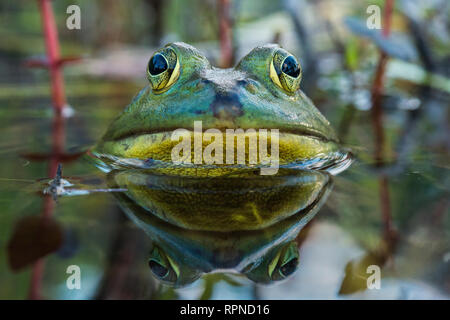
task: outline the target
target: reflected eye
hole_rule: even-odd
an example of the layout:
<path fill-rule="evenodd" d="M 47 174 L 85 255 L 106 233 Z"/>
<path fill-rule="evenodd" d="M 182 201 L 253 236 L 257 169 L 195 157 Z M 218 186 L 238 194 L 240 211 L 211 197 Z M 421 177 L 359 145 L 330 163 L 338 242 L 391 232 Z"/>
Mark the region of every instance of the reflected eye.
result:
<path fill-rule="evenodd" d="M 154 247 L 150 255 L 150 258 L 148 264 L 150 269 L 155 276 L 160 280 L 168 283 L 172 283 L 172 284 L 176 282 L 179 276 L 179 272 L 178 267 L 162 250 L 157 247 Z"/>
<path fill-rule="evenodd" d="M 147 73 L 148 78 L 152 88 L 155 93 L 161 93 L 169 89 L 172 84 L 177 80 L 180 72 L 180 68 L 178 58 L 174 50 L 169 47 L 167 47 L 160 50 L 153 55 L 150 59 L 148 64 Z"/>
<path fill-rule="evenodd" d="M 298 259 L 297 258 L 293 258 L 280 267 L 280 274 L 281 274 L 285 277 L 286 277 L 293 273 L 297 268 L 298 263 Z"/>
<path fill-rule="evenodd" d="M 298 266 L 299 260 L 298 248 L 295 242 L 291 242 L 280 251 L 279 256 L 278 254 L 272 262 L 274 266 L 272 273 L 269 269 L 269 271 L 272 280 L 279 280 L 283 279 L 287 277 L 296 271 Z"/>
<path fill-rule="evenodd" d="M 299 265 L 299 253 L 296 241 L 291 241 L 286 244 L 273 248 L 261 258 L 262 259 L 251 263 L 245 267 L 242 271 L 248 278 L 258 283 L 269 283 L 282 280 L 287 278 L 297 270 Z"/>
<path fill-rule="evenodd" d="M 283 49 L 280 49 L 275 52 L 270 67 L 270 76 L 273 82 L 283 89 L 288 92 L 294 92 L 298 90 L 300 85 L 301 77 L 301 69 L 300 65 L 295 57 Z"/>

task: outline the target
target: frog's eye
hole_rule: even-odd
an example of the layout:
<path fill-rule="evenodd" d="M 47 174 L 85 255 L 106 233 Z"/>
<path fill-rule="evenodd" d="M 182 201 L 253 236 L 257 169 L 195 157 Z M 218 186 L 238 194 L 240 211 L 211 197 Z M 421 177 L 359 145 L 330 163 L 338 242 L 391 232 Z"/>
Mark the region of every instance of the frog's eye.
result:
<path fill-rule="evenodd" d="M 170 283 L 174 283 L 178 280 L 179 272 L 178 267 L 170 257 L 166 255 L 163 251 L 156 247 L 154 247 L 150 255 L 151 256 L 148 262 L 149 267 L 152 272 L 159 280 Z"/>
<path fill-rule="evenodd" d="M 282 249 L 279 254 L 272 261 L 269 265 L 269 274 L 271 279 L 275 281 L 283 279 L 287 277 L 293 273 L 297 268 L 299 260 L 298 248 L 294 241 L 287 246 Z"/>
<path fill-rule="evenodd" d="M 169 47 L 166 47 L 156 52 L 150 59 L 148 64 L 147 73 L 148 78 L 151 85 L 155 93 L 161 93 L 167 90 L 178 78 L 180 72 L 180 68 L 178 59 L 176 54 L 174 50 Z"/>
<path fill-rule="evenodd" d="M 274 83 L 280 87 L 288 92 L 294 92 L 298 90 L 300 85 L 301 78 L 301 74 L 302 74 L 300 65 L 295 57 L 283 49 L 278 49 L 275 53 L 271 62 L 270 69 L 270 77 Z"/>

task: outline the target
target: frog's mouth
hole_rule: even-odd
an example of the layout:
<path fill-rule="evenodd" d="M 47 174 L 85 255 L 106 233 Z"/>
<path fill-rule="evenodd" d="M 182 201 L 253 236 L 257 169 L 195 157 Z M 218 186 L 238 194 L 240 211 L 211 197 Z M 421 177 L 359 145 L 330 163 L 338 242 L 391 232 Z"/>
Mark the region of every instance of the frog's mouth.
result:
<path fill-rule="evenodd" d="M 274 130 L 255 130 L 250 132 L 242 130 L 233 130 L 231 138 L 227 129 L 221 130 L 200 132 L 184 129 L 172 131 L 166 131 L 155 133 L 140 133 L 127 136 L 114 141 L 104 141 L 93 149 L 93 155 L 107 162 L 107 166 L 118 167 L 164 168 L 164 173 L 195 175 L 221 175 L 226 172 L 244 169 L 252 169 L 270 166 L 305 169 L 326 170 L 333 174 L 339 173 L 347 168 L 352 162 L 352 157 L 349 151 L 341 148 L 336 142 L 327 140 L 322 135 L 304 134 L 299 134 Z"/>

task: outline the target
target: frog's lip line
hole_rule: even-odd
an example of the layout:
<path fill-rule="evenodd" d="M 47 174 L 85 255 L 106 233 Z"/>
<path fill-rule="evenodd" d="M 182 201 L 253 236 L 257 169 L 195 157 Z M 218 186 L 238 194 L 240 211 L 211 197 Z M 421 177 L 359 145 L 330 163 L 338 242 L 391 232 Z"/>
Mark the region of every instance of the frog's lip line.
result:
<path fill-rule="evenodd" d="M 290 134 L 314 138 L 320 140 L 324 142 L 333 142 L 338 143 L 338 141 L 334 139 L 328 137 L 323 134 L 319 131 L 309 128 L 303 127 L 297 130 L 288 129 L 286 130 L 281 130 L 277 128 L 260 128 L 270 130 L 274 129 L 278 129 L 281 134 Z M 117 141 L 128 138 L 133 137 L 149 134 L 149 135 L 154 134 L 169 133 L 174 131 L 178 129 L 185 129 L 191 132 L 195 132 L 190 128 L 182 128 L 179 127 L 175 128 L 157 128 L 152 130 L 148 130 L 144 129 L 130 132 L 131 133 L 126 133 L 112 139 L 109 141 Z M 250 128 L 229 128 L 225 127 L 221 128 L 217 127 L 216 129 L 223 131 L 227 129 L 234 129 L 232 130 L 241 129 L 246 130 Z M 211 128 L 203 128 L 203 130 L 213 129 Z"/>

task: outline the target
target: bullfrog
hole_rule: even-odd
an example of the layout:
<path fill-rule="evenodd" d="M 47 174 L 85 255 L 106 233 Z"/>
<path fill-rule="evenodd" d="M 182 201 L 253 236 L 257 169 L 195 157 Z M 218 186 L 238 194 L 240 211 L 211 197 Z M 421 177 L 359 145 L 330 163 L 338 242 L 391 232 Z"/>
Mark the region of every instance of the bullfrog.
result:
<path fill-rule="evenodd" d="M 328 121 L 300 89 L 302 70 L 297 58 L 280 46 L 272 44 L 257 47 L 240 60 L 234 68 L 222 69 L 213 67 L 202 53 L 186 43 L 177 42 L 169 44 L 155 52 L 149 61 L 147 68 L 148 85 L 139 92 L 125 109 L 110 125 L 103 137 L 91 152 L 99 161 L 99 166 L 106 170 L 122 167 L 157 168 L 163 174 L 213 177 L 276 164 L 277 167 L 326 170 L 334 174 L 341 172 L 351 163 L 351 153 L 340 147 L 336 134 Z M 174 150 L 182 140 L 190 138 L 195 142 L 179 154 L 183 161 L 173 161 Z M 259 153 L 251 159 L 252 150 L 262 150 L 261 141 L 266 137 L 267 158 Z M 244 138 L 244 162 L 238 162 L 238 140 Z M 214 164 L 201 157 L 207 150 L 214 158 Z M 200 158 L 194 145 L 199 134 Z M 210 146 L 218 141 L 225 152 Z M 229 130 L 235 134 L 231 139 L 225 137 Z M 180 133 L 174 138 L 174 132 Z M 275 160 L 269 163 L 267 159 Z M 251 133 L 256 140 L 252 140 Z"/>

